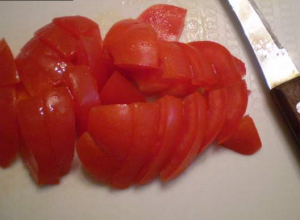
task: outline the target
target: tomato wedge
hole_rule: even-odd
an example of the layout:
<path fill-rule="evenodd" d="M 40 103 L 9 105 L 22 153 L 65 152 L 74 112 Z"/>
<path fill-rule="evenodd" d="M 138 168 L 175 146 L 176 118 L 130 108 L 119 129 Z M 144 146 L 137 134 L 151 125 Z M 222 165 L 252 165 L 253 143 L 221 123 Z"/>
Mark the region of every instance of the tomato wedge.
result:
<path fill-rule="evenodd" d="M 133 111 L 133 144 L 129 151 L 127 156 L 119 170 L 116 172 L 110 182 L 110 185 L 114 187 L 123 189 L 128 187 L 135 182 L 137 176 L 143 167 L 147 162 L 150 158 L 151 152 L 155 152 L 157 149 L 158 134 L 159 116 L 159 108 L 157 103 L 137 103 L 132 105 Z"/>
<path fill-rule="evenodd" d="M 160 145 L 158 150 L 145 165 L 138 175 L 136 182 L 139 184 L 145 184 L 149 182 L 155 178 L 161 171 L 166 165 L 172 157 L 175 149 L 176 144 L 180 141 L 182 129 L 183 119 L 183 104 L 181 99 L 170 96 L 165 96 L 158 101 L 160 108 L 160 117 L 158 133 L 159 131 L 159 137 L 158 144 Z"/>
<path fill-rule="evenodd" d="M 139 90 L 129 81 L 118 72 L 116 70 L 107 82 L 103 88 L 100 94 L 101 102 L 103 104 L 130 104 L 136 102 L 145 102 L 146 100 L 145 98 Z"/>
<path fill-rule="evenodd" d="M 16 64 L 15 64 L 13 55 L 8 45 L 5 40 L 6 39 L 1 39 L 0 42 L 0 58 L 1 56 L 0 63 L 0 86 L 7 85 L 15 84 L 20 82 L 19 76 L 18 76 L 16 68 Z"/>
<path fill-rule="evenodd" d="M 56 157 L 51 144 L 51 140 L 46 123 L 44 116 L 45 112 L 43 107 L 42 100 L 37 97 L 33 97 L 19 102 L 17 108 L 21 132 L 25 142 L 25 144 L 21 150 L 23 158 L 25 163 L 28 167 L 33 178 L 37 184 L 55 184 L 59 182 L 59 170 L 57 164 Z"/>
<path fill-rule="evenodd" d="M 186 15 L 187 14 L 187 10 L 183 8 L 177 7 L 172 5 L 162 4 L 157 4 L 150 7 L 143 12 L 138 18 L 138 19 L 150 24 L 153 27 L 157 34 L 159 39 L 170 41 L 176 41 L 179 39 L 183 29 Z"/>
<path fill-rule="evenodd" d="M 249 115 L 247 115 L 243 117 L 243 118 L 240 122 L 238 127 L 232 135 L 224 142 L 221 145 L 227 148 L 237 152 L 241 154 L 247 155 L 251 155 L 255 153 L 261 148 L 262 144 L 257 130 L 253 120 Z"/>
<path fill-rule="evenodd" d="M 58 88 L 43 92 L 42 98 L 44 109 L 44 115 L 49 135 L 50 135 L 52 145 L 57 162 L 58 167 L 61 175 L 66 174 L 70 169 L 74 154 L 75 136 L 75 121 L 74 102 L 67 88 L 63 87 Z"/>
<path fill-rule="evenodd" d="M 195 92 L 184 99 L 183 103 L 184 107 L 183 112 L 184 110 L 181 140 L 176 147 L 175 153 L 167 165 L 163 169 L 160 174 L 163 181 L 167 181 L 174 178 L 184 171 L 191 163 L 197 155 L 200 147 L 202 143 L 206 129 L 207 117 L 207 105 L 204 98 L 200 94 L 199 92 Z"/>
<path fill-rule="evenodd" d="M 0 166 L 4 168 L 9 166 L 17 154 L 18 148 L 18 126 L 16 109 L 16 94 L 15 85 L 10 85 L 6 86 L 1 86 L 0 89 Z"/>
<path fill-rule="evenodd" d="M 119 67 L 126 69 L 141 69 L 158 68 L 158 49 L 157 36 L 154 30 L 150 25 L 140 21 L 134 20 L 129 20 L 120 21 L 113 25 L 107 34 L 104 41 L 104 45 L 108 50 L 111 54 L 114 60 L 114 64 Z"/>
<path fill-rule="evenodd" d="M 93 139 L 90 134 L 86 132 L 81 136 L 77 142 L 76 148 L 78 156 L 82 164 L 87 171 L 100 182 L 108 183 L 111 179 L 114 174 L 120 166 L 122 161 L 117 159 L 114 155 L 108 154 L 103 151 L 100 147 Z"/>

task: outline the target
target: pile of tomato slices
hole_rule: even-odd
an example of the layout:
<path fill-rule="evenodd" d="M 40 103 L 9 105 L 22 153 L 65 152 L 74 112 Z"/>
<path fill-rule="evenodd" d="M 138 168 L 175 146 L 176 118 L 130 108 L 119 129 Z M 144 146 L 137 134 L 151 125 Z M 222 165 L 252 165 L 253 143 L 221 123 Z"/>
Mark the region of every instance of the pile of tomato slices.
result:
<path fill-rule="evenodd" d="M 248 155 L 253 154 L 261 148 L 261 142 L 253 120 L 249 115 L 244 116 L 247 106 L 249 92 L 244 78 L 246 71 L 244 63 L 233 55 L 223 46 L 215 42 L 201 41 L 187 43 L 177 42 L 183 29 L 187 10 L 175 6 L 159 4 L 146 9 L 137 19 L 122 20 L 114 24 L 102 41 L 99 27 L 94 21 L 82 16 L 59 17 L 35 32 L 34 37 L 25 44 L 15 60 L 4 38 L 0 42 L 0 167 L 9 167 L 19 151 L 36 184 L 58 184 L 61 177 L 69 172 L 73 160 L 75 149 L 84 168 L 99 181 L 116 188 L 126 188 L 134 184 L 145 184 L 160 176 L 163 181 L 171 180 L 183 172 L 199 154 L 215 141 L 220 145 L 240 153 Z"/>

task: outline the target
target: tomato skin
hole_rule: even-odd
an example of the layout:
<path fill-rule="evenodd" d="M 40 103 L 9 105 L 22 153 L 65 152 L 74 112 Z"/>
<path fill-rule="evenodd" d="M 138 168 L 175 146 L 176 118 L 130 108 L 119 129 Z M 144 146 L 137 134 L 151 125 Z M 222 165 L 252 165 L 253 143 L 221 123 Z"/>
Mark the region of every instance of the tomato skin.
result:
<path fill-rule="evenodd" d="M 145 102 L 146 100 L 145 98 L 139 90 L 129 81 L 118 72 L 117 71 L 112 74 L 112 75 L 103 88 L 100 94 L 100 96 L 102 104 L 130 104 L 136 102 Z"/>
<path fill-rule="evenodd" d="M 17 108 L 21 132 L 25 142 L 25 145 L 21 146 L 25 149 L 21 149 L 22 155 L 25 163 L 28 167 L 33 178 L 37 184 L 55 184 L 59 182 L 59 172 L 55 155 L 51 144 L 51 140 L 46 123 L 44 116 L 45 113 L 41 99 L 37 97 L 33 97 L 19 102 Z"/>
<path fill-rule="evenodd" d="M 159 133 L 159 137 L 158 144 L 160 145 L 157 151 L 145 165 L 138 175 L 136 182 L 139 184 L 145 184 L 157 177 L 161 171 L 163 167 L 165 167 L 168 162 L 172 157 L 175 149 L 176 144 L 180 141 L 182 129 L 181 129 L 183 122 L 183 106 L 182 99 L 177 98 L 170 96 L 166 96 L 157 101 L 160 107 L 160 117 L 158 133 Z"/>
<path fill-rule="evenodd" d="M 89 117 L 88 127 L 88 131 L 91 136 L 104 152 L 113 155 L 119 159 L 123 159 L 128 155 L 128 150 L 132 147 L 133 143 L 133 110 L 131 105 L 104 105 L 91 109 Z M 118 138 L 115 137 L 117 133 Z"/>
<path fill-rule="evenodd" d="M 66 60 L 69 61 L 73 61 L 75 60 L 77 55 L 76 53 L 77 39 L 70 34 L 69 32 L 62 29 L 58 27 L 55 24 L 51 23 L 47 25 L 46 25 L 40 29 L 35 32 L 35 36 L 41 40 L 43 42 L 50 47 Z"/>
<path fill-rule="evenodd" d="M 0 63 L 0 72 L 1 70 L 0 79 L 0 86 L 15 84 L 20 82 L 19 75 L 18 77 L 16 66 L 13 55 L 8 45 L 5 40 L 6 39 L 1 39 L 0 42 L 0 58 L 1 56 Z"/>
<path fill-rule="evenodd" d="M 17 120 L 16 105 L 16 94 L 15 85 L 9 85 L 7 86 L 1 86 L 0 89 L 0 166 L 4 168 L 8 167 L 16 156 L 18 151 L 18 131 L 17 124 L 18 124 Z"/>
<path fill-rule="evenodd" d="M 233 56 L 234 61 L 237 69 L 241 76 L 244 77 L 246 74 L 246 68 L 244 63 L 238 58 Z"/>
<path fill-rule="evenodd" d="M 76 147 L 77 153 L 80 160 L 85 169 L 100 182 L 108 183 L 111 179 L 114 174 L 120 166 L 122 161 L 117 159 L 114 155 L 108 154 L 104 152 L 101 148 L 93 139 L 87 131 L 78 139 Z"/>
<path fill-rule="evenodd" d="M 80 39 L 82 37 L 92 37 L 98 39 L 102 45 L 102 40 L 99 27 L 98 24 L 91 20 L 85 17 L 76 15 L 78 16 L 70 16 L 60 17 L 54 18 L 52 22 L 56 25 L 68 31 L 73 34 L 76 38 Z"/>
<path fill-rule="evenodd" d="M 106 47 L 112 56 L 114 60 L 114 64 L 119 67 L 126 69 L 149 69 L 158 67 L 158 55 L 157 36 L 153 29 L 150 25 L 136 20 L 131 20 L 129 19 L 120 21 L 113 25 L 107 34 L 104 41 L 104 47 Z M 119 36 L 121 32 L 122 37 Z"/>
<path fill-rule="evenodd" d="M 234 131 L 238 126 L 239 123 L 243 117 L 246 111 L 248 103 L 248 92 L 246 82 L 242 80 L 226 87 L 227 94 L 228 98 L 227 113 L 224 125 L 217 137 L 218 143 L 219 144 L 223 143 Z"/>
<path fill-rule="evenodd" d="M 227 116 L 228 100 L 226 88 L 222 88 L 220 89 L 210 90 L 207 97 L 208 103 L 208 108 L 207 121 L 210 123 L 207 123 L 207 127 L 204 138 L 203 142 L 199 150 L 199 154 L 205 150 L 215 139 L 223 127 Z"/>
<path fill-rule="evenodd" d="M 178 41 L 182 32 L 187 11 L 186 9 L 178 7 L 171 5 L 161 4 L 157 4 L 150 7 L 143 12 L 138 18 L 140 20 L 150 24 L 154 29 L 158 35 L 158 39 L 169 41 Z"/>
<path fill-rule="evenodd" d="M 247 155 L 251 155 L 255 153 L 261 148 L 262 144 L 257 130 L 253 120 L 249 115 L 247 115 L 243 117 L 243 118 L 240 122 L 238 127 L 232 135 L 224 142 L 221 145 L 227 148 L 237 152 L 241 154 Z"/>
<path fill-rule="evenodd" d="M 137 176 L 147 162 L 150 158 L 150 155 L 153 155 L 157 150 L 158 131 L 159 117 L 159 109 L 157 103 L 137 103 L 132 105 L 133 111 L 133 146 L 129 149 L 128 154 L 122 165 L 118 171 L 114 175 L 109 184 L 114 187 L 123 189 L 128 187 L 135 182 Z"/>
<path fill-rule="evenodd" d="M 43 92 L 42 98 L 44 109 L 45 115 L 45 119 L 55 156 L 57 160 L 58 167 L 61 175 L 67 174 L 70 169 L 74 154 L 75 138 L 75 119 L 74 102 L 68 89 L 64 87 L 60 87 L 55 89 Z"/>
<path fill-rule="evenodd" d="M 184 108 L 184 118 L 182 126 L 182 134 L 181 139 L 176 148 L 175 153 L 167 165 L 163 169 L 160 174 L 162 181 L 167 181 L 172 179 L 176 177 L 186 169 L 191 163 L 197 155 L 203 140 L 207 122 L 207 105 L 205 100 L 199 92 L 195 92 L 185 98 L 183 102 Z"/>

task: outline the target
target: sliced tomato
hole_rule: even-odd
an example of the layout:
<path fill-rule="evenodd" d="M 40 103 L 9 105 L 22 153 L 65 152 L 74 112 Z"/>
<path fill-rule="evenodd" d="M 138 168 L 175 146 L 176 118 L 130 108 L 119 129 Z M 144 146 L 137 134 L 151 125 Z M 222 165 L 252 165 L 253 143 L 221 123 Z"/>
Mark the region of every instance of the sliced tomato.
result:
<path fill-rule="evenodd" d="M 146 100 L 145 98 L 139 90 L 129 81 L 118 72 L 114 72 L 103 88 L 100 94 L 101 102 L 103 104 L 130 104 L 136 102 L 145 102 Z"/>
<path fill-rule="evenodd" d="M 116 23 L 108 32 L 104 41 L 104 45 L 108 50 L 111 54 L 114 60 L 114 64 L 119 67 L 127 69 L 141 69 L 158 68 L 158 53 L 157 36 L 154 30 L 150 25 L 140 21 L 134 20 L 124 20 Z"/>
<path fill-rule="evenodd" d="M 129 150 L 133 144 L 133 110 L 131 105 L 103 105 L 92 109 L 89 116 L 88 131 L 92 137 L 104 152 L 112 155 L 120 159 L 124 159 L 127 155 Z"/>
<path fill-rule="evenodd" d="M 218 83 L 222 86 L 230 85 L 231 84 L 241 80 L 242 79 L 241 75 L 237 69 L 236 66 L 235 62 L 230 52 L 223 46 L 217 43 L 208 41 L 199 41 L 195 42 L 189 43 L 201 53 L 202 52 L 213 64 L 216 70 L 216 73 L 220 76 L 222 80 Z"/>
<path fill-rule="evenodd" d="M 204 138 L 204 140 L 199 150 L 199 154 L 207 148 L 215 139 L 223 127 L 226 119 L 227 115 L 228 102 L 227 91 L 224 87 L 220 89 L 210 90 L 207 97 L 208 105 L 207 126 Z"/>
<path fill-rule="evenodd" d="M 63 30 L 51 22 L 50 24 L 46 25 L 40 29 L 35 32 L 35 36 L 41 40 L 43 42 L 50 47 L 66 60 L 69 61 L 73 61 L 75 60 L 77 55 L 76 53 L 77 39 L 67 31 Z"/>
<path fill-rule="evenodd" d="M 247 155 L 251 155 L 255 153 L 261 148 L 262 144 L 256 127 L 252 118 L 248 115 L 247 115 L 243 117 L 243 118 L 240 122 L 238 127 L 232 135 L 224 142 L 221 145 L 227 148 L 237 152 L 241 154 Z"/>
<path fill-rule="evenodd" d="M 79 43 L 77 48 L 78 56 L 77 65 L 84 65 L 88 67 L 96 80 L 97 82 L 99 92 L 100 91 L 107 81 L 111 75 L 112 73 L 113 65 L 113 61 L 111 57 L 106 53 L 102 50 L 102 46 L 97 38 L 83 37 L 79 40 Z"/>
<path fill-rule="evenodd" d="M 248 92 L 246 84 L 247 83 L 243 80 L 237 82 L 226 87 L 227 94 L 228 98 L 227 113 L 224 125 L 217 137 L 218 141 L 219 144 L 223 143 L 237 128 L 239 123 L 243 117 L 245 113 L 247 107 L 248 101 Z"/>
<path fill-rule="evenodd" d="M 182 134 L 181 139 L 178 143 L 176 147 L 175 153 L 167 165 L 163 169 L 160 174 L 163 181 L 167 181 L 174 178 L 184 171 L 191 163 L 197 155 L 200 147 L 202 143 L 206 129 L 207 117 L 207 105 L 204 99 L 199 92 L 195 92 L 184 99 L 183 103 L 184 107 L 183 112 L 184 110 L 184 118 L 182 128 Z"/>
<path fill-rule="evenodd" d="M 140 15 L 138 19 L 150 24 L 154 29 L 158 35 L 159 39 L 170 41 L 176 41 L 179 39 L 183 29 L 186 15 L 187 14 L 187 10 L 183 8 L 178 7 L 171 5 L 161 4 L 157 4 L 152 6 L 147 9 Z"/>
<path fill-rule="evenodd" d="M 0 89 L 0 166 L 4 168 L 10 165 L 14 158 L 16 157 L 18 149 L 18 135 L 16 105 L 16 96 L 15 85 L 9 85 L 7 86 L 1 86 Z"/>
<path fill-rule="evenodd" d="M 59 182 L 59 170 L 57 164 L 56 157 L 51 144 L 51 140 L 46 123 L 44 116 L 45 113 L 41 99 L 37 97 L 33 97 L 19 102 L 17 107 L 21 133 L 25 141 L 25 145 L 21 146 L 25 149 L 21 149 L 22 155 L 26 165 L 27 165 L 34 180 L 39 184 L 55 184 Z"/>
<path fill-rule="evenodd" d="M 150 158 L 150 155 L 153 155 L 157 150 L 158 133 L 159 119 L 159 108 L 157 103 L 137 103 L 132 105 L 133 111 L 133 146 L 130 148 L 127 156 L 119 170 L 116 172 L 111 180 L 110 185 L 117 188 L 126 188 L 133 184 L 142 168 L 147 162 Z M 119 136 L 117 132 L 116 135 Z M 119 142 L 119 144 L 123 142 Z"/>
<path fill-rule="evenodd" d="M 16 86 L 16 95 L 17 103 L 22 100 L 30 98 L 30 95 L 22 83 L 18 83 Z"/>
<path fill-rule="evenodd" d="M 114 174 L 120 166 L 123 161 L 119 160 L 113 155 L 105 153 L 100 147 L 93 139 L 90 134 L 86 132 L 81 136 L 77 142 L 76 148 L 78 156 L 82 164 L 87 171 L 99 181 L 106 183 L 108 183 L 111 179 Z"/>
<path fill-rule="evenodd" d="M 5 40 L 6 39 L 1 39 L 0 42 L 0 58 L 1 56 L 0 63 L 0 86 L 7 85 L 15 84 L 19 82 L 20 82 L 19 75 L 18 77 L 16 66 L 13 55 L 8 45 Z"/>
<path fill-rule="evenodd" d="M 66 67 L 71 66 L 71 64 L 63 60 L 58 54 L 45 44 L 35 37 L 36 38 L 33 38 L 28 42 L 26 44 L 21 50 L 21 52 L 25 57 L 29 58 L 34 62 L 37 67 L 43 74 L 47 74 L 49 78 L 54 84 L 58 84 L 62 83 L 63 76 L 66 71 Z"/>
<path fill-rule="evenodd" d="M 244 77 L 246 74 L 246 68 L 244 62 L 242 61 L 238 58 L 233 56 L 234 61 L 237 69 L 241 76 Z"/>
<path fill-rule="evenodd" d="M 182 135 L 183 113 L 183 105 L 182 100 L 171 96 L 165 96 L 158 101 L 160 108 L 160 117 L 159 126 L 158 130 L 159 136 L 158 144 L 160 145 L 157 151 L 145 165 L 138 175 L 136 182 L 139 184 L 145 184 L 149 182 L 155 178 L 167 164 L 172 157 L 175 151 L 175 147 L 180 140 Z"/>
<path fill-rule="evenodd" d="M 97 85 L 95 80 L 92 76 L 88 68 L 84 66 L 73 66 L 68 68 L 68 70 L 65 76 L 65 79 L 68 85 L 73 96 L 74 96 L 76 113 L 76 128 L 79 135 L 86 131 L 88 126 L 88 119 L 90 111 L 93 107 L 100 105 L 100 97 L 98 91 Z"/>
<path fill-rule="evenodd" d="M 58 167 L 61 175 L 66 174 L 70 169 L 74 154 L 75 140 L 75 115 L 74 102 L 68 89 L 64 87 L 60 87 L 55 89 L 44 91 L 42 98 L 44 110 L 45 115 L 44 115 L 46 123 L 51 140 L 52 145 L 57 162 Z"/>
<path fill-rule="evenodd" d="M 78 16 L 69 16 L 54 18 L 52 22 L 56 25 L 68 31 L 73 34 L 76 38 L 86 37 L 90 37 L 97 38 L 100 42 L 101 43 L 102 41 L 100 31 L 98 24 L 88 18 L 82 16 L 76 15 Z"/>
<path fill-rule="evenodd" d="M 194 86 L 189 83 L 173 83 L 175 84 L 170 84 L 170 88 L 167 89 L 160 93 L 162 95 L 169 95 L 179 97 L 184 97 L 196 91 L 199 88 L 196 86 Z"/>

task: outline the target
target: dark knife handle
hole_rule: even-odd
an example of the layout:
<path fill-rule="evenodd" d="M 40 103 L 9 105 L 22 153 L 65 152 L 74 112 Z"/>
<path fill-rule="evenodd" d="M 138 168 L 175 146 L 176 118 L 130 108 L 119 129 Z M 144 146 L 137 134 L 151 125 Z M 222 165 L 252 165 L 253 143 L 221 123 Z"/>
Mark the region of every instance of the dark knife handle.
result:
<path fill-rule="evenodd" d="M 271 94 L 277 105 L 286 122 L 287 123 L 289 128 L 296 140 L 299 146 L 300 146 L 300 77 L 295 78 L 276 87 L 275 87 L 271 90 Z"/>

